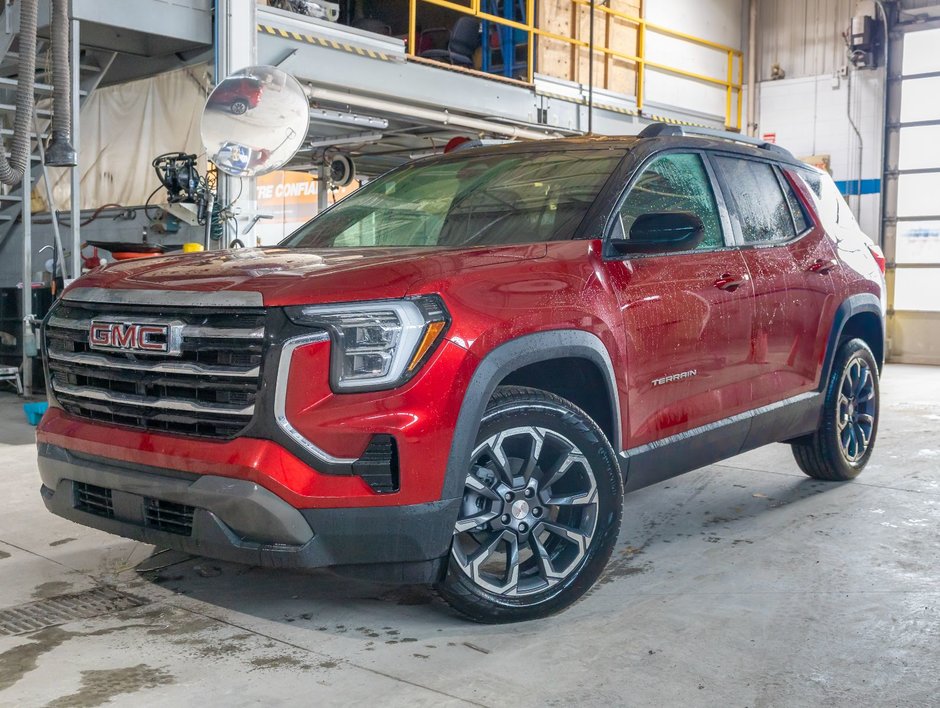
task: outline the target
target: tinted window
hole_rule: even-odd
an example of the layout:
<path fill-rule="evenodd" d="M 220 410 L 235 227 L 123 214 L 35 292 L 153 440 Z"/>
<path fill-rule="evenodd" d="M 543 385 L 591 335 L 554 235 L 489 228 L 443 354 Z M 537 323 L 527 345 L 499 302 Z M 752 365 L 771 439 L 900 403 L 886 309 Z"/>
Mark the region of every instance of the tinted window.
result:
<path fill-rule="evenodd" d="M 796 229 L 797 234 L 801 234 L 808 228 L 809 224 L 803 209 L 803 207 L 785 175 L 781 174 L 781 181 Z"/>
<path fill-rule="evenodd" d="M 783 193 L 772 165 L 757 161 L 726 157 L 717 157 L 716 161 L 720 167 L 739 221 L 744 244 L 753 244 L 786 241 L 795 237 L 796 233 L 789 206 Z"/>
<path fill-rule="evenodd" d="M 611 150 L 575 150 L 564 152 L 545 152 L 460 155 L 410 165 L 371 182 L 289 236 L 281 245 L 307 248 L 348 247 L 442 246 L 463 247 L 535 242 L 570 239 L 609 176 L 625 153 Z"/>
<path fill-rule="evenodd" d="M 636 219 L 645 214 L 669 212 L 691 212 L 703 221 L 705 235 L 698 249 L 720 247 L 724 245 L 720 220 L 711 183 L 700 156 L 696 154 L 668 154 L 657 158 L 645 168 L 634 184 L 621 209 L 621 216 L 624 233 L 627 237 Z"/>

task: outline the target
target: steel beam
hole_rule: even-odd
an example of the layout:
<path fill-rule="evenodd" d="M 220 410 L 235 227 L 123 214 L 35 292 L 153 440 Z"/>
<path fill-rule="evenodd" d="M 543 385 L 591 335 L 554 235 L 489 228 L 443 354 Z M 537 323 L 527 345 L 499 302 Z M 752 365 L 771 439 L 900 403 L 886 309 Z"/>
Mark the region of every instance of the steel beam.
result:
<path fill-rule="evenodd" d="M 72 0 L 72 16 L 75 20 L 92 22 L 106 26 L 179 39 L 205 45 L 212 44 L 212 0 Z M 255 5 L 254 0 L 233 0 L 236 5 Z"/>
<path fill-rule="evenodd" d="M 257 61 L 262 64 L 276 64 L 310 86 L 334 90 L 353 97 L 393 98 L 398 103 L 500 122 L 550 134 L 582 133 L 588 130 L 585 87 L 545 77 L 536 77 L 534 86 L 488 78 L 475 73 L 452 70 L 426 62 L 407 61 L 403 55 L 388 53 L 378 58 L 357 52 L 356 35 L 339 36 L 342 27 L 332 27 L 337 48 L 316 42 L 318 26 L 297 18 L 283 24 L 286 31 L 295 32 L 301 38 L 283 37 L 260 28 L 257 43 Z M 652 116 L 639 117 L 633 99 L 595 89 L 594 131 L 603 134 L 636 134 Z M 723 127 L 725 118 L 678 110 L 670 106 L 647 106 L 648 112 L 695 124 Z M 282 21 L 281 17 L 261 7 L 258 13 L 259 24 Z M 344 108 L 341 101 L 330 105 Z"/>
<path fill-rule="evenodd" d="M 257 64 L 257 33 L 256 2 L 244 0 L 215 0 L 216 26 L 216 49 L 214 69 L 214 80 L 216 84 L 235 71 Z M 242 206 L 241 213 L 249 215 L 254 213 L 256 202 L 256 181 L 252 178 L 243 178 L 239 179 L 225 175 L 219 172 L 216 201 L 224 207 L 230 206 L 234 197 L 238 196 Z M 220 247 L 227 247 L 229 238 L 228 230 L 224 228 Z"/>

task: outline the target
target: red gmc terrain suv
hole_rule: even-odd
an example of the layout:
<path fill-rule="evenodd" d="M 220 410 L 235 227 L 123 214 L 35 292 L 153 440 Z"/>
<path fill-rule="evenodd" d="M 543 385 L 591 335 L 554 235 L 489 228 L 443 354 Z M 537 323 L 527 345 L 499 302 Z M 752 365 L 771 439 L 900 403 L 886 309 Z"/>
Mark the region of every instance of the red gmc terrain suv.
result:
<path fill-rule="evenodd" d="M 68 289 L 43 324 L 51 407 L 37 430 L 43 499 L 52 512 L 82 524 L 163 547 L 266 567 L 323 568 L 384 580 L 435 584 L 446 601 L 476 621 L 511 621 L 545 616 L 576 601 L 601 575 L 619 531 L 624 493 L 772 442 L 788 442 L 802 471 L 820 480 L 847 480 L 859 474 L 872 453 L 878 422 L 879 373 L 884 356 L 884 260 L 857 225 L 830 178 L 774 146 L 655 124 L 636 137 L 569 139 L 474 149 L 410 163 L 373 181 L 299 229 L 277 247 L 173 256 L 118 263 L 90 273 Z"/>

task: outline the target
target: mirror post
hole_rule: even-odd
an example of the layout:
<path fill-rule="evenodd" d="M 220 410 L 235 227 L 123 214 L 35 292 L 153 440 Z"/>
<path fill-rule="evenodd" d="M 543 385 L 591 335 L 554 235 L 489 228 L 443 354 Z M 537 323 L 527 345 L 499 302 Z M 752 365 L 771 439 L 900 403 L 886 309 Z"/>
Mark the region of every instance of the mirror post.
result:
<path fill-rule="evenodd" d="M 317 195 L 318 199 L 317 210 L 317 214 L 322 213 L 328 206 L 329 187 L 328 176 L 328 167 L 324 160 L 317 169 Z"/>
<path fill-rule="evenodd" d="M 257 38 L 256 5 L 255 1 L 235 0 L 214 0 L 216 27 L 213 82 L 217 85 L 224 79 L 236 71 L 255 64 L 257 60 Z M 220 169 L 217 174 L 216 200 L 226 207 L 239 192 L 238 178 L 224 174 Z M 247 207 L 241 211 L 249 214 L 254 211 L 256 200 L 255 179 L 242 178 L 240 202 Z M 229 239 L 228 231 L 223 229 L 222 239 L 218 245 L 222 248 L 227 247 Z"/>

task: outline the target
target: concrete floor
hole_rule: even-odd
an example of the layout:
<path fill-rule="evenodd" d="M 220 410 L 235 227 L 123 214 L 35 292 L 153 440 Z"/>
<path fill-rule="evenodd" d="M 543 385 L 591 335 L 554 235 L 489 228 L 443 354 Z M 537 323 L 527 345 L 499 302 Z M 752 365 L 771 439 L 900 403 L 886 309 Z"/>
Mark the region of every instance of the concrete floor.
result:
<path fill-rule="evenodd" d="M 143 607 L 16 636 L 0 636 L 0 706 L 187 705 L 270 705 L 292 702 L 314 705 L 514 705 L 925 706 L 940 701 L 940 368 L 888 366 L 883 383 L 884 412 L 877 450 L 866 472 L 855 483 L 825 484 L 803 477 L 782 444 L 755 451 L 628 496 L 619 543 L 604 579 L 585 599 L 554 619 L 512 626 L 488 627 L 464 623 L 422 588 L 392 588 L 341 579 L 324 572 L 308 576 L 266 571 L 169 553 L 77 526 L 48 514 L 40 503 L 32 437 L 11 394 L 0 401 L 0 609 L 107 584 L 148 601 Z"/>

